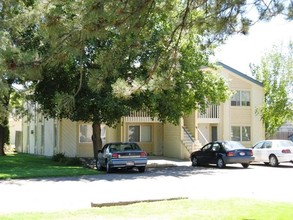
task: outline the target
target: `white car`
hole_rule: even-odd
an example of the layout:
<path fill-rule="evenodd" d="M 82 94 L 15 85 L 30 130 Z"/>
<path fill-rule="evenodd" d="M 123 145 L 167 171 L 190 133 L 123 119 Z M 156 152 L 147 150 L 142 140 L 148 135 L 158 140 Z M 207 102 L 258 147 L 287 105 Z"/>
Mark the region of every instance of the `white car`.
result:
<path fill-rule="evenodd" d="M 280 163 L 289 162 L 293 163 L 293 142 L 289 140 L 264 140 L 257 143 L 252 147 L 253 149 L 253 154 L 255 158 L 255 162 L 264 162 L 265 164 L 269 164 L 272 166 L 278 166 L 279 164 Z"/>

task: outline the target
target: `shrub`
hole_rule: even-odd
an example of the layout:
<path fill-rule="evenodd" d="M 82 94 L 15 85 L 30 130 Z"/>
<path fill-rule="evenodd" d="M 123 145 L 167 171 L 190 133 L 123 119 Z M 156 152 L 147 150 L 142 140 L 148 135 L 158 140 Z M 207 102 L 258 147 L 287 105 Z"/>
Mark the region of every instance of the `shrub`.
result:
<path fill-rule="evenodd" d="M 69 166 L 82 166 L 83 165 L 81 160 L 79 159 L 81 158 L 75 157 L 73 158 L 67 158 L 65 164 Z"/>
<path fill-rule="evenodd" d="M 53 154 L 52 160 L 58 162 L 65 162 L 66 158 L 64 153 L 58 153 L 54 155 Z"/>

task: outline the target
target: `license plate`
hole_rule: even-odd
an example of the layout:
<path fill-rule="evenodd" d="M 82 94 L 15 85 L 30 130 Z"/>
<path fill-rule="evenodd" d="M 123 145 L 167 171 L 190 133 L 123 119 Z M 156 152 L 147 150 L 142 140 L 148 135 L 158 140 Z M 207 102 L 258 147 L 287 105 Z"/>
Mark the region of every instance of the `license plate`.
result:
<path fill-rule="evenodd" d="M 126 165 L 129 166 L 133 166 L 134 164 L 134 162 L 127 162 Z"/>
<path fill-rule="evenodd" d="M 244 156 L 246 154 L 244 152 L 240 152 L 240 156 Z"/>

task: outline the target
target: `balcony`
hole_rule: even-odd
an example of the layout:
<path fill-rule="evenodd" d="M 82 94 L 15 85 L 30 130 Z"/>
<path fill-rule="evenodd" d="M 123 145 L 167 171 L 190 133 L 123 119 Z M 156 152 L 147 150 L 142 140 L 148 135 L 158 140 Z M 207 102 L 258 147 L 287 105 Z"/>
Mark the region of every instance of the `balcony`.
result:
<path fill-rule="evenodd" d="M 207 112 L 203 113 L 198 112 L 198 123 L 219 123 L 220 121 L 220 109 L 218 105 L 210 105 L 206 110 L 206 111 Z"/>
<path fill-rule="evenodd" d="M 131 122 L 140 123 L 145 122 L 143 123 L 147 122 L 151 123 L 152 121 L 152 123 L 157 122 L 161 122 L 156 118 L 158 117 L 153 118 L 153 119 L 149 116 L 147 112 L 143 111 L 131 111 L 129 115 L 129 116 L 124 117 L 124 121 L 127 122 Z"/>

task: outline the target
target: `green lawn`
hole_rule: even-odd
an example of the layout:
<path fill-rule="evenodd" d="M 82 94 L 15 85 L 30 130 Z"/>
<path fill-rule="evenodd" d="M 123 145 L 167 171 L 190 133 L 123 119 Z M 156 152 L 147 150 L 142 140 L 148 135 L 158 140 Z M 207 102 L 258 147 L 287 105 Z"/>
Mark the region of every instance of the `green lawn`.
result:
<path fill-rule="evenodd" d="M 96 208 L 83 209 L 83 210 L 57 212 L 49 213 L 19 213 L 3 215 L 0 214 L 0 219 L 4 220 L 13 219 L 28 219 L 32 220 L 37 219 L 47 220 L 54 219 L 107 219 L 148 219 L 185 220 L 189 219 L 204 220 L 284 220 L 293 219 L 293 204 L 288 203 L 268 202 L 245 199 L 210 200 L 187 200 L 179 200 L 155 202 L 139 203 L 123 206 L 119 206 Z"/>
<path fill-rule="evenodd" d="M 5 156 L 0 157 L 0 179 L 16 179 L 23 178 L 46 177 L 52 177 L 69 176 L 92 175 L 98 174 L 99 173 L 95 170 L 81 167 L 77 166 L 67 166 L 64 164 L 54 161 L 50 158 L 46 157 L 27 154 L 17 153 L 10 153 Z"/>

